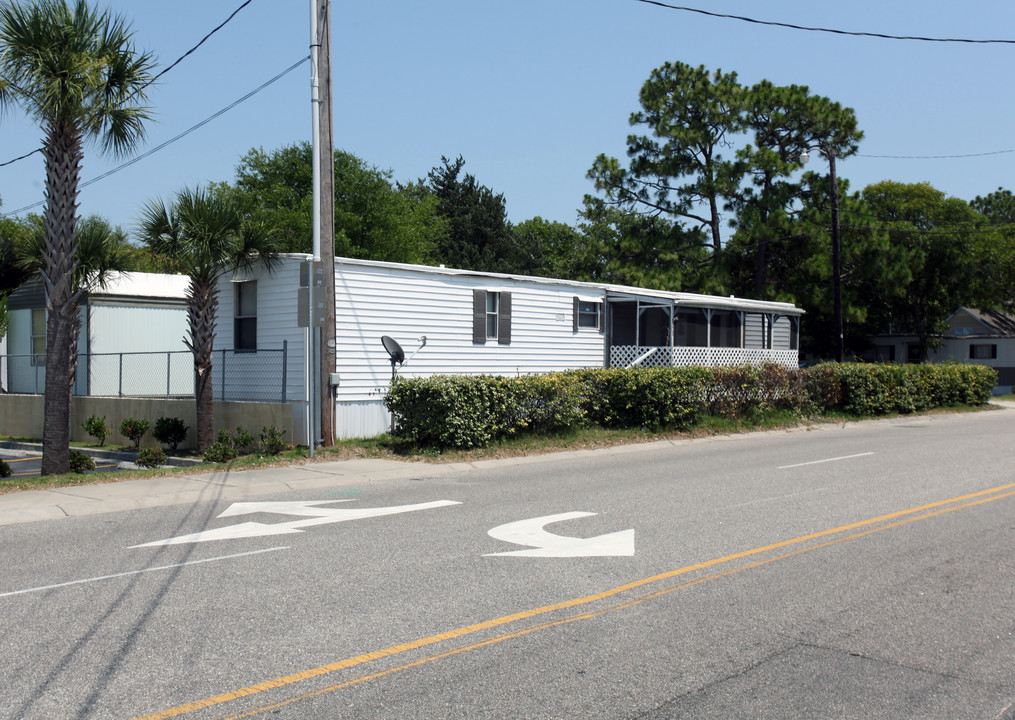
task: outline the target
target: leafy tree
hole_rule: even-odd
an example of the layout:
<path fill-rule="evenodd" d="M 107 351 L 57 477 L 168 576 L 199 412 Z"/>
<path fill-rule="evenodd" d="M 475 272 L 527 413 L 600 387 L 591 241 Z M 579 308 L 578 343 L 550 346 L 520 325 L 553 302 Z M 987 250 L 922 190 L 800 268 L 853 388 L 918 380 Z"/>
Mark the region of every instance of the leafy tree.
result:
<path fill-rule="evenodd" d="M 14 290 L 29 278 L 29 274 L 18 266 L 15 248 L 31 231 L 26 222 L 17 218 L 0 218 L 0 296 L 5 296 Z"/>
<path fill-rule="evenodd" d="M 799 172 L 804 151 L 819 148 L 839 159 L 855 154 L 863 134 L 858 130 L 854 112 L 824 97 L 812 95 L 806 86 L 777 86 L 766 80 L 751 87 L 745 94 L 744 125 L 754 141 L 737 151 L 737 155 L 750 183 L 739 190 L 730 205 L 737 212 L 736 226 L 739 243 L 754 256 L 754 296 L 760 299 L 769 298 L 767 249 L 769 244 L 794 233 L 791 215 L 796 202 L 802 197 L 807 179 Z"/>
<path fill-rule="evenodd" d="M 437 213 L 448 222 L 448 234 L 437 244 L 434 261 L 453 267 L 471 270 L 516 273 L 530 272 L 533 264 L 516 241 L 507 217 L 504 197 L 479 184 L 471 174 L 462 174 L 464 160 L 460 155 L 454 162 L 442 156 L 442 165 L 432 169 L 426 178 L 420 180 L 418 184 L 437 199 Z"/>
<path fill-rule="evenodd" d="M 983 196 L 978 196 L 969 204 L 976 210 L 984 216 L 992 226 L 1015 226 L 1015 196 L 1009 190 L 999 187 L 996 191 Z"/>
<path fill-rule="evenodd" d="M 707 237 L 701 229 L 688 230 L 667 218 L 626 213 L 596 198 L 587 197 L 581 229 L 592 249 L 594 261 L 592 272 L 584 279 L 649 288 L 677 291 L 710 291 L 716 289 Z"/>
<path fill-rule="evenodd" d="M 517 224 L 513 228 L 517 245 L 532 262 L 532 270 L 525 273 L 548 277 L 575 280 L 589 280 L 595 273 L 595 260 L 591 244 L 587 238 L 574 228 L 561 222 L 548 221 L 538 216 Z"/>
<path fill-rule="evenodd" d="M 0 6 L 0 110 L 18 106 L 40 123 L 44 133 L 43 150 L 46 168 L 46 263 L 43 275 L 48 309 L 46 383 L 44 418 L 42 474 L 64 473 L 69 470 L 69 407 L 72 378 L 69 371 L 76 295 L 73 285 L 77 239 L 76 235 L 79 176 L 85 140 L 98 140 L 103 150 L 120 156 L 130 151 L 143 139 L 148 110 L 144 107 L 145 89 L 152 81 L 152 55 L 135 51 L 128 26 L 121 18 L 92 9 L 84 0 L 78 0 L 71 6 L 64 0 L 36 0 L 32 2 L 8 2 Z"/>
<path fill-rule="evenodd" d="M 881 282 L 881 295 L 873 300 L 869 325 L 884 330 L 891 330 L 915 333 L 922 353 L 934 345 L 936 336 L 944 331 L 946 318 L 961 305 L 980 305 L 988 289 L 978 280 L 983 266 L 981 249 L 989 243 L 985 219 L 964 201 L 948 197 L 926 183 L 912 184 L 885 181 L 866 187 L 861 194 L 867 215 L 881 225 L 888 238 L 885 261 L 895 276 L 892 282 Z"/>
<path fill-rule="evenodd" d="M 600 154 L 588 175 L 609 201 L 627 212 L 677 218 L 707 232 L 715 254 L 721 250 L 721 206 L 734 195 L 745 170 L 736 157 L 724 157 L 723 152 L 744 128 L 743 112 L 745 93 L 735 73 L 709 72 L 703 65 L 696 68 L 675 61 L 654 70 L 639 92 L 642 110 L 631 114 L 630 124 L 647 126 L 651 134 L 627 136 L 627 153 L 631 160 L 626 170 L 616 159 Z"/>
<path fill-rule="evenodd" d="M 195 390 L 198 446 L 203 453 L 215 440 L 212 386 L 212 351 L 218 302 L 217 280 L 225 274 L 261 261 L 269 270 L 277 265 L 277 245 L 261 227 L 245 222 L 238 206 L 221 197 L 201 190 L 182 190 L 170 206 L 159 200 L 152 201 L 144 211 L 140 225 L 142 235 L 154 253 L 170 260 L 172 267 L 191 278 L 187 291 L 189 337 L 184 340 L 193 353 L 196 382 Z"/>
<path fill-rule="evenodd" d="M 436 199 L 412 186 L 393 187 L 390 173 L 370 166 L 353 154 L 335 151 L 335 251 L 338 255 L 399 262 L 422 263 L 428 259 L 445 231 L 444 224 L 436 214 Z M 309 143 L 302 142 L 269 152 L 254 148 L 241 159 L 234 184 L 215 184 L 212 191 L 236 203 L 249 221 L 267 228 L 273 233 L 281 251 L 308 252 L 312 249 L 312 149 Z"/>

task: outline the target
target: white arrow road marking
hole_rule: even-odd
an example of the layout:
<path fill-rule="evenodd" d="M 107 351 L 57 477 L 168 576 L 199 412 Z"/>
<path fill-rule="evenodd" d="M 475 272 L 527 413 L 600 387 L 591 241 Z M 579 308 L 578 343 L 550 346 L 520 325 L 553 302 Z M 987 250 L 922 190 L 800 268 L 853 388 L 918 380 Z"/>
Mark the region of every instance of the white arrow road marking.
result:
<path fill-rule="evenodd" d="M 517 521 L 490 529 L 487 534 L 496 539 L 516 544 L 532 546 L 532 549 L 487 554 L 483 556 L 565 557 L 634 556 L 634 533 L 633 529 L 587 538 L 578 538 L 555 535 L 544 530 L 544 526 L 553 523 L 596 515 L 595 513 L 577 511 Z"/>
<path fill-rule="evenodd" d="M 217 517 L 223 517 L 257 513 L 271 513 L 302 516 L 306 519 L 274 524 L 247 522 L 238 524 L 133 546 L 127 549 L 212 541 L 298 533 L 305 527 L 327 524 L 461 504 L 456 501 L 444 500 L 418 504 L 386 507 L 346 509 L 317 507 L 326 504 L 341 502 L 349 502 L 349 500 L 332 500 L 328 501 L 284 502 L 251 502 L 235 503 Z"/>

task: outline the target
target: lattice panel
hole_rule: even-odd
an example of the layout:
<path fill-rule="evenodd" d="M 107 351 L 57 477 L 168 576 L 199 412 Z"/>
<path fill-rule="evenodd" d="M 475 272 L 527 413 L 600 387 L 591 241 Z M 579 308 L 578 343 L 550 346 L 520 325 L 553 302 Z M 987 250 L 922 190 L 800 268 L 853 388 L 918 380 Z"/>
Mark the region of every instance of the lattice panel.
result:
<path fill-rule="evenodd" d="M 798 367 L 798 353 L 794 350 L 778 350 L 747 348 L 661 347 L 613 346 L 610 350 L 610 367 L 625 367 L 640 358 L 639 367 L 652 367 L 685 366 L 693 365 L 715 366 L 760 365 L 771 362 L 787 367 Z"/>

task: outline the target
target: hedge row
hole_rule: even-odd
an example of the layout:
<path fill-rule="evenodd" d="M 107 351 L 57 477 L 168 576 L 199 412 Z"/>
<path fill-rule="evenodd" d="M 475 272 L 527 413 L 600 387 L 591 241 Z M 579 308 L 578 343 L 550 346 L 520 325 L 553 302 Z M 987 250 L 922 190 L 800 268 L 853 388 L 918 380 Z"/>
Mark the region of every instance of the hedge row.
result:
<path fill-rule="evenodd" d="M 425 447 L 464 448 L 484 446 L 497 439 L 524 433 L 548 433 L 592 424 L 610 428 L 687 429 L 705 415 L 744 418 L 773 409 L 789 409 L 806 415 L 835 411 L 860 417 L 915 412 L 943 406 L 986 404 L 997 376 L 992 368 L 966 364 L 888 365 L 845 363 L 794 369 L 776 365 L 705 368 L 700 366 L 644 369 L 589 369 L 520 377 L 441 375 L 418 379 L 396 378 L 384 402 L 396 418 L 397 435 Z"/>

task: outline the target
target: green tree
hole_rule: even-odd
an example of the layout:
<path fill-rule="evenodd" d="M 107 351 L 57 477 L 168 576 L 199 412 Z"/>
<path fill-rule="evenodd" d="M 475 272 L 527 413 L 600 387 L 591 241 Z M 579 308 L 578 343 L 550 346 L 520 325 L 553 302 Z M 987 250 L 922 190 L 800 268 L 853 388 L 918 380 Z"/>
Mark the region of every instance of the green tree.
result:
<path fill-rule="evenodd" d="M 769 286 L 768 245 L 795 234 L 792 215 L 797 202 L 803 195 L 807 179 L 799 171 L 803 152 L 819 148 L 839 159 L 855 154 L 862 134 L 858 129 L 854 111 L 824 97 L 812 95 L 807 87 L 794 85 L 781 88 L 764 79 L 745 93 L 744 124 L 753 141 L 736 152 L 750 183 L 739 189 L 730 205 L 736 213 L 735 225 L 738 244 L 754 261 L 754 297 L 764 299 L 773 297 L 774 288 Z"/>
<path fill-rule="evenodd" d="M 198 448 L 202 452 L 215 442 L 212 385 L 212 351 L 218 302 L 217 281 L 225 274 L 261 262 L 270 270 L 278 264 L 277 244 L 261 227 L 244 221 L 242 214 L 236 204 L 202 190 L 182 190 L 170 206 L 159 200 L 152 201 L 144 211 L 140 225 L 142 236 L 154 253 L 170 260 L 172 268 L 189 276 L 190 281 L 187 291 L 189 337 L 184 339 L 194 356 Z"/>
<path fill-rule="evenodd" d="M 745 92 L 734 73 L 711 72 L 674 61 L 654 70 L 640 91 L 641 110 L 630 115 L 630 125 L 644 125 L 651 134 L 627 136 L 628 167 L 624 168 L 616 158 L 600 155 L 587 175 L 608 200 L 626 212 L 669 217 L 680 220 L 708 233 L 714 254 L 721 250 L 722 207 L 736 194 L 745 169 L 736 157 L 724 157 L 723 152 L 744 129 Z"/>
<path fill-rule="evenodd" d="M 392 184 L 390 172 L 382 171 L 347 152 L 335 151 L 335 253 L 342 256 L 399 262 L 422 263 L 428 261 L 445 230 L 445 224 L 436 214 L 436 199 L 412 186 L 400 187 Z M 309 252 L 312 248 L 312 149 L 309 143 L 301 142 L 269 152 L 254 148 L 241 159 L 233 184 L 220 183 L 213 186 L 213 192 L 236 202 L 249 221 L 267 228 L 273 233 L 282 252 Z"/>
<path fill-rule="evenodd" d="M 999 187 L 996 191 L 983 196 L 978 196 L 969 204 L 976 210 L 984 216 L 992 226 L 1015 226 L 1015 196 L 1009 190 Z"/>
<path fill-rule="evenodd" d="M 525 273 L 547 277 L 574 280 L 588 280 L 593 277 L 595 270 L 595 259 L 593 249 L 588 239 L 573 227 L 561 222 L 548 221 L 538 216 L 514 225 L 513 229 L 518 247 L 532 260 L 532 270 Z"/>
<path fill-rule="evenodd" d="M 882 282 L 880 295 L 871 302 L 870 328 L 908 332 L 916 334 L 921 353 L 934 346 L 936 337 L 944 331 L 946 318 L 962 305 L 980 305 L 988 289 L 978 280 L 983 268 L 981 250 L 992 243 L 987 239 L 993 236 L 984 218 L 965 201 L 950 197 L 926 183 L 910 184 L 885 181 L 866 187 L 861 194 L 867 216 L 878 222 L 888 238 L 885 261 L 894 276 L 892 282 Z"/>
<path fill-rule="evenodd" d="M 525 274 L 532 271 L 532 260 L 518 244 L 507 219 L 506 204 L 503 196 L 478 183 L 475 177 L 462 171 L 465 161 L 460 155 L 454 162 L 443 156 L 440 166 L 433 168 L 425 179 L 421 179 L 418 184 L 437 199 L 437 213 L 448 222 L 448 233 L 436 247 L 434 261 L 453 267 L 471 270 Z"/>
<path fill-rule="evenodd" d="M 123 19 L 91 8 L 84 0 L 78 0 L 71 6 L 64 0 L 36 0 L 32 2 L 8 2 L 0 6 L 0 110 L 18 106 L 40 123 L 44 133 L 43 150 L 46 168 L 46 262 L 43 274 L 48 312 L 46 382 L 44 420 L 42 474 L 64 473 L 69 470 L 69 407 L 72 378 L 69 372 L 76 294 L 73 287 L 77 239 L 76 229 L 80 168 L 85 140 L 99 140 L 102 149 L 119 156 L 130 151 L 143 139 L 148 110 L 143 105 L 153 66 L 152 55 L 135 51 L 129 28 Z"/>
<path fill-rule="evenodd" d="M 592 257 L 590 276 L 581 279 L 673 291 L 722 291 L 713 274 L 713 265 L 707 235 L 699 228 L 688 230 L 669 218 L 628 213 L 597 198 L 587 197 L 580 228 L 590 246 Z"/>
<path fill-rule="evenodd" d="M 0 296 L 6 296 L 28 279 L 29 274 L 18 266 L 16 250 L 17 245 L 23 241 L 32 230 L 24 220 L 13 218 L 5 217 L 0 219 Z"/>

